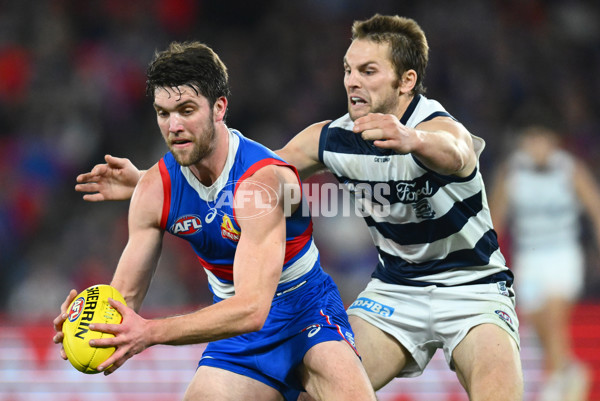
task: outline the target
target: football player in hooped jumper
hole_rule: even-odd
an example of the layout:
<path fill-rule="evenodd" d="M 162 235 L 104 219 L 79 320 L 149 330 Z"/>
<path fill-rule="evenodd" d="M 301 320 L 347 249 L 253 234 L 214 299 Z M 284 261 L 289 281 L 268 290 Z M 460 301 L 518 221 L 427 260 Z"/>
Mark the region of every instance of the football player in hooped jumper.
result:
<path fill-rule="evenodd" d="M 93 324 L 90 329 L 113 333 L 115 338 L 94 340 L 92 346 L 118 348 L 99 368 L 107 374 L 112 373 L 134 355 L 155 344 L 182 345 L 209 342 L 185 395 L 184 400 L 231 401 L 238 400 L 287 401 L 296 400 L 301 389 L 320 400 L 376 400 L 375 394 L 353 345 L 353 334 L 337 287 L 320 266 L 319 253 L 313 242 L 311 218 L 301 214 L 300 201 L 284 206 L 285 200 L 301 198 L 285 196 L 284 190 L 302 191 L 297 171 L 268 149 L 225 125 L 229 91 L 226 67 L 210 48 L 197 42 L 171 44 L 167 50 L 158 53 L 148 69 L 147 89 L 154 102 L 159 128 L 170 151 L 141 177 L 131 201 L 129 213 L 129 239 L 117 266 L 111 285 L 122 293 L 129 306 L 110 301 L 123 317 L 121 325 Z M 215 303 L 189 314 L 150 320 L 144 319 L 138 313 L 158 262 L 164 230 L 182 238 L 190 243 L 207 275 Z M 54 320 L 56 344 L 62 342 L 61 328 L 67 307 L 75 295 L 74 289 L 61 307 L 61 314 Z M 291 215 L 285 215 L 286 206 L 292 209 Z"/>

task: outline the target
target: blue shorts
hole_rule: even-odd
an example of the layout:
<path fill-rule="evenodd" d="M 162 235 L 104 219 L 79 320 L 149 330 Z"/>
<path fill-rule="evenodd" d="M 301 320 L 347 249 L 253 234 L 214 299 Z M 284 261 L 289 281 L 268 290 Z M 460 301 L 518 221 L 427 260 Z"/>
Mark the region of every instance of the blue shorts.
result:
<path fill-rule="evenodd" d="M 259 331 L 209 343 L 198 365 L 220 368 L 246 376 L 267 384 L 282 393 L 286 400 L 295 401 L 303 388 L 296 370 L 302 362 L 305 354 L 310 348 L 321 342 L 345 340 L 354 348 L 354 338 L 342 300 L 336 285 L 330 277 L 323 272 L 324 280 L 317 283 L 307 283 L 292 291 L 275 298 L 264 327 Z"/>

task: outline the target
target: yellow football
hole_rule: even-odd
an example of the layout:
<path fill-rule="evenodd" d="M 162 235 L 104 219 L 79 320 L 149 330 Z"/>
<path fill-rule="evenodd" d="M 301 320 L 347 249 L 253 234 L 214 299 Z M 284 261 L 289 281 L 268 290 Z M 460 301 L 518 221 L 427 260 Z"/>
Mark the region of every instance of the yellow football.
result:
<path fill-rule="evenodd" d="M 108 303 L 108 297 L 127 305 L 124 298 L 115 288 L 108 285 L 101 284 L 89 287 L 76 296 L 67 309 L 67 318 L 63 324 L 62 330 L 64 334 L 63 345 L 69 361 L 77 370 L 87 374 L 99 373 L 97 367 L 114 353 L 115 347 L 104 348 L 91 347 L 88 342 L 92 339 L 115 337 L 112 334 L 89 330 L 89 324 L 96 323 L 121 324 L 122 319 L 121 314 Z"/>

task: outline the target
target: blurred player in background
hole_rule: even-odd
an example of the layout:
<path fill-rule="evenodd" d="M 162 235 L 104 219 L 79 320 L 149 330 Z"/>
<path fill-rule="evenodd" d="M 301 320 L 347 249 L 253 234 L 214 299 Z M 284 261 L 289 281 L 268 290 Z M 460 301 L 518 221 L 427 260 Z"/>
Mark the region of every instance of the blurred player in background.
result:
<path fill-rule="evenodd" d="M 356 204 L 363 212 L 379 254 L 379 262 L 367 287 L 348 309 L 358 348 L 373 387 L 378 390 L 396 377 L 413 377 L 421 374 L 437 350 L 442 347 L 447 361 L 472 400 L 522 400 L 523 383 L 519 351 L 518 320 L 514 308 L 513 275 L 506 265 L 493 230 L 482 178 L 478 168 L 478 158 L 484 147 L 484 140 L 472 135 L 436 101 L 425 97 L 423 83 L 429 50 L 425 34 L 413 19 L 376 15 L 368 20 L 355 22 L 352 29 L 352 41 L 343 60 L 344 77 L 349 113 L 334 121 L 317 122 L 299 133 L 277 154 L 297 168 L 303 178 L 328 168 L 355 197 Z M 90 173 L 79 175 L 76 190 L 84 192 L 85 200 L 127 199 L 140 173 L 127 159 L 107 158 L 107 163 L 95 166 Z"/>
<path fill-rule="evenodd" d="M 543 353 L 546 375 L 540 401 L 585 401 L 588 384 L 588 372 L 572 353 L 569 328 L 572 308 L 583 288 L 585 260 L 580 237 L 581 233 L 580 220 L 582 211 L 586 214 L 593 227 L 597 244 L 600 250 L 600 190 L 590 171 L 571 154 L 561 148 L 558 133 L 542 125 L 532 125 L 523 129 L 518 147 L 497 172 L 490 198 L 490 206 L 496 231 L 500 237 L 510 234 L 512 254 L 512 259 L 518 278 L 516 286 L 519 297 L 519 312 L 527 317 L 539 338 Z"/>
<path fill-rule="evenodd" d="M 286 196 L 284 189 L 301 192 L 300 180 L 295 169 L 269 150 L 225 125 L 229 87 L 226 67 L 211 49 L 199 43 L 174 43 L 155 58 L 148 68 L 147 93 L 153 98 L 159 128 L 170 151 L 143 175 L 132 197 L 129 213 L 129 240 L 118 264 L 111 284 L 121 292 L 131 309 L 115 301 L 110 302 L 124 317 L 120 325 L 97 324 L 89 329 L 116 334 L 114 338 L 94 340 L 93 346 L 118 348 L 99 368 L 109 375 L 134 355 L 155 344 L 182 345 L 209 342 L 185 395 L 185 400 L 227 401 L 248 400 L 295 401 L 302 389 L 318 400 L 375 400 L 375 394 L 353 345 L 353 334 L 337 287 L 320 266 L 319 252 L 313 242 L 311 217 L 302 213 L 301 196 Z M 148 321 L 137 314 L 148 289 L 161 252 L 162 240 L 165 231 L 190 242 L 208 276 L 215 303 L 192 313 Z M 73 289 L 61 308 L 61 314 L 55 320 L 55 343 L 62 344 L 61 329 L 67 307 L 76 294 Z"/>

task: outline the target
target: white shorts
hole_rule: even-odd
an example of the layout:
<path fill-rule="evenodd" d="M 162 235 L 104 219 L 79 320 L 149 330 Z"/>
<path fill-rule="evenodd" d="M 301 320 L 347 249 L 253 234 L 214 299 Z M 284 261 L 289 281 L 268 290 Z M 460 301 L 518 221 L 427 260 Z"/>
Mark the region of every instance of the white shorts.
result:
<path fill-rule="evenodd" d="M 515 274 L 515 287 L 519 295 L 518 302 L 519 310 L 528 313 L 534 312 L 542 307 L 549 298 L 558 297 L 574 302 L 579 296 L 582 290 L 584 282 L 584 258 L 582 250 L 576 246 L 554 248 L 525 252 L 515 252 L 514 257 L 513 269 Z"/>
<path fill-rule="evenodd" d="M 442 348 L 449 366 L 453 371 L 452 352 L 473 327 L 486 323 L 492 323 L 507 331 L 519 346 L 520 342 L 518 331 L 519 324 L 515 309 L 515 299 L 512 289 L 506 287 L 501 283 L 447 287 L 438 287 L 434 286 L 418 287 L 389 284 L 373 278 L 348 309 L 348 314 L 357 316 L 396 338 L 408 351 L 413 356 L 414 362 L 410 360 L 397 377 L 413 377 L 421 375 L 438 348 Z"/>

